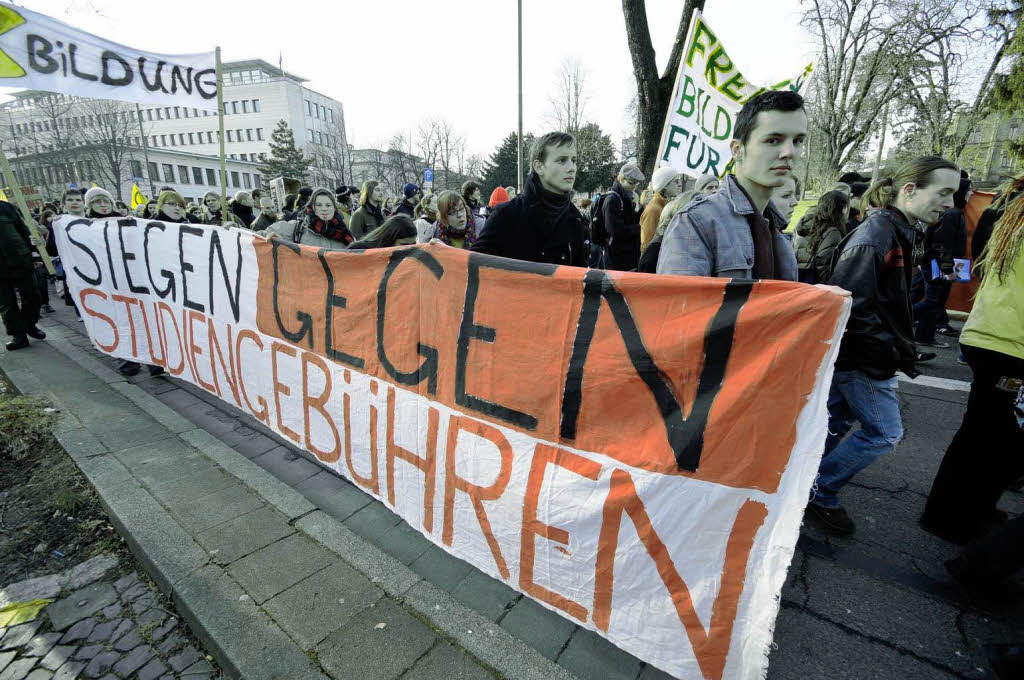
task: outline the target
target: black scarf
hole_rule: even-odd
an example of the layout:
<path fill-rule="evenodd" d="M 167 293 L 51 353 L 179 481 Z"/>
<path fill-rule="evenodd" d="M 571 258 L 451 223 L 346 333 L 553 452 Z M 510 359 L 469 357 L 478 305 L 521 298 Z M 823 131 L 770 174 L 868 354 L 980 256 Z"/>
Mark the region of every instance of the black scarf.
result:
<path fill-rule="evenodd" d="M 380 226 L 384 221 L 384 216 L 381 208 L 373 205 L 369 200 L 362 207 L 371 215 L 377 220 L 377 226 Z"/>
<path fill-rule="evenodd" d="M 92 219 L 108 219 L 118 217 L 118 215 L 112 211 L 105 215 L 100 214 L 96 212 L 91 208 L 89 208 L 86 214 L 86 217 Z"/>
<path fill-rule="evenodd" d="M 557 225 L 569 211 L 571 204 L 569 193 L 551 192 L 544 188 L 535 172 L 530 174 L 529 183 L 536 200 L 532 207 L 541 217 L 543 224 L 553 226 Z"/>

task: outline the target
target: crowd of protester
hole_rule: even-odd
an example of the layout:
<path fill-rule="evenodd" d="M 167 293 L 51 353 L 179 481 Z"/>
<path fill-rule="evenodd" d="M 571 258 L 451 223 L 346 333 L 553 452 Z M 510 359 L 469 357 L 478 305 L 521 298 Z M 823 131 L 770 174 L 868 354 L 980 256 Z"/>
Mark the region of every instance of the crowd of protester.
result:
<path fill-rule="evenodd" d="M 224 209 L 221 196 L 209 191 L 196 206 L 168 187 L 134 212 L 137 217 L 251 229 L 258 235 L 330 250 L 363 250 L 437 241 L 451 247 L 533 262 L 665 275 L 787 280 L 821 286 L 852 298 L 852 312 L 841 342 L 828 399 L 828 435 L 806 518 L 832 534 L 849 535 L 857 530 L 839 497 L 853 476 L 897 446 L 904 434 L 898 396 L 897 371 L 915 379 L 921 363 L 936 358 L 928 349 L 950 346 L 935 335 L 958 336 L 961 358 L 974 372 L 967 408 L 960 428 L 944 456 L 920 523 L 924 529 L 960 545 L 975 544 L 949 564 L 950 572 L 961 581 L 980 582 L 1006 576 L 1024 563 L 1024 518 L 1010 519 L 996 507 L 1002 492 L 1024 474 L 1024 419 L 1019 401 L 1024 370 L 1024 176 L 1004 187 L 979 220 L 971 246 L 971 272 L 982 280 L 968 320 L 960 331 L 951 326 L 945 307 L 968 251 L 965 209 L 973 190 L 970 177 L 953 163 L 937 156 L 922 156 L 874 181 L 849 172 L 827 189 L 791 231 L 787 229 L 802 191 L 793 169 L 804 152 L 808 118 L 800 95 L 784 91 L 762 93 L 746 103 L 735 121 L 731 143 L 734 170 L 722 177 L 703 175 L 687 190 L 684 175 L 668 167 L 657 168 L 644 192 L 645 173 L 633 162 L 623 165 L 608 192 L 573 198 L 577 170 L 575 139 L 566 132 L 545 133 L 533 145 L 524 187 L 494 187 L 485 203 L 481 184 L 468 180 L 459 191 L 426 192 L 410 182 L 394 200 L 377 181 L 332 189 L 303 187 L 280 205 L 257 190 L 237 192 Z M 51 312 L 48 278 L 17 207 L 0 201 L 0 310 L 14 351 L 46 335 L 37 325 L 40 311 Z M 35 214 L 49 253 L 58 256 L 49 223 L 61 213 L 98 220 L 129 212 L 102 187 L 85 191 L 70 190 Z M 130 375 L 139 371 L 139 364 L 123 361 L 120 370 Z M 1005 442 L 1000 446 L 976 446 L 981 439 Z"/>

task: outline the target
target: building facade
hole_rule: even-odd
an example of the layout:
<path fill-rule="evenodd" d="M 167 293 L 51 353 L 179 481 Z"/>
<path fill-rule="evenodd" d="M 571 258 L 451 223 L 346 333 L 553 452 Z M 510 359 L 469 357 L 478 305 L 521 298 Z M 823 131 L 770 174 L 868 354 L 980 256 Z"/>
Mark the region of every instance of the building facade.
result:
<path fill-rule="evenodd" d="M 176 183 L 163 179 L 162 165 L 178 166 L 207 170 L 205 162 L 185 160 L 219 156 L 220 133 L 217 112 L 176 106 L 138 107 L 132 104 L 77 98 L 36 91 L 15 92 L 13 101 L 0 105 L 0 129 L 4 130 L 4 147 L 14 164 L 38 169 L 49 184 L 81 184 L 87 177 L 80 164 L 92 161 L 102 165 L 103 153 L 84 153 L 93 146 L 147 148 L 156 170 L 154 184 L 180 184 L 175 170 Z M 281 119 L 293 129 L 296 147 L 313 160 L 309 179 L 316 184 L 340 183 L 348 174 L 348 148 L 342 103 L 306 87 L 304 79 L 275 67 L 262 60 L 229 61 L 224 64 L 225 155 L 239 176 L 239 188 L 244 189 L 246 175 L 251 183 L 274 178 L 262 178 L 255 166 L 270 153 L 271 133 Z M 148 184 L 151 177 L 144 162 L 142 175 L 128 174 Z M 55 167 L 45 170 L 48 159 Z"/>
<path fill-rule="evenodd" d="M 960 157 L 960 165 L 969 172 L 976 187 L 981 188 L 993 188 L 1024 172 L 1024 160 L 1019 156 L 1015 156 L 1011 149 L 1011 142 L 1021 143 L 1024 138 L 1024 116 L 1018 113 L 1014 115 L 1000 114 L 993 114 L 985 118 L 972 132 Z"/>

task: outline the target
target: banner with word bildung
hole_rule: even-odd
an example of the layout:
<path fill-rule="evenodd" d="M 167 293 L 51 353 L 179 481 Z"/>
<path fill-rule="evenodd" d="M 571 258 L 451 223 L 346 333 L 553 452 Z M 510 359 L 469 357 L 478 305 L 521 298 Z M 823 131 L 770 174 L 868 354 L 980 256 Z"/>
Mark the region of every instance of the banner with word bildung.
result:
<path fill-rule="evenodd" d="M 214 52 L 182 55 L 162 55 L 124 46 L 85 32 L 48 16 L 0 1 L 0 86 L 40 90 L 92 98 L 189 107 L 217 111 L 216 61 Z M 137 35 L 144 36 L 147 31 L 141 30 Z"/>
<path fill-rule="evenodd" d="M 767 90 L 789 89 L 801 94 L 805 93 L 813 68 L 810 64 L 797 76 L 765 87 L 754 86 L 741 73 L 699 10 L 695 10 L 692 16 L 658 151 L 656 166 L 671 167 L 688 176 L 696 177 L 709 172 L 720 178 L 728 171 L 732 155 L 729 145 L 736 117 L 745 101 Z"/>
<path fill-rule="evenodd" d="M 779 599 L 826 434 L 826 400 L 839 341 L 849 313 L 848 298 L 801 283 L 665 276 L 542 265 L 472 253 L 436 243 L 359 252 L 324 251 L 235 229 L 124 218 L 94 221 L 63 216 L 54 227 L 67 278 L 93 343 L 108 355 L 154 364 L 242 409 L 390 508 L 436 545 L 677 678 L 760 678 L 766 666 Z"/>

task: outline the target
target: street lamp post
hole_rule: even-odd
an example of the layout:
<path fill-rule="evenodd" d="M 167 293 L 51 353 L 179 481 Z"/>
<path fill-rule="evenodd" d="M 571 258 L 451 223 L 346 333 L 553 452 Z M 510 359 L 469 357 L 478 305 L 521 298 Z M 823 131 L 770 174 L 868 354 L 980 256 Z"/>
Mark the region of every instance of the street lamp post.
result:
<path fill-rule="evenodd" d="M 522 193 L 523 173 L 523 85 L 523 66 L 522 13 L 522 0 L 518 0 L 518 128 L 517 151 L 517 192 Z"/>

